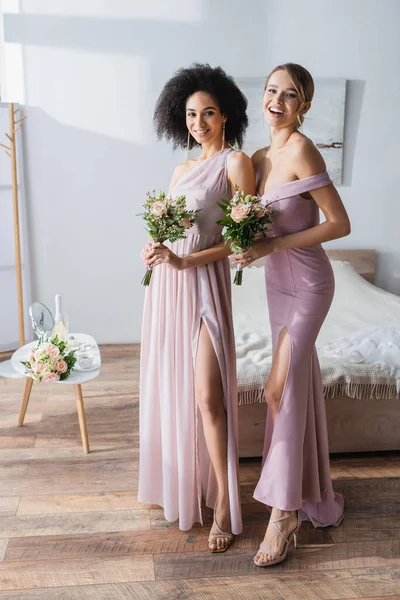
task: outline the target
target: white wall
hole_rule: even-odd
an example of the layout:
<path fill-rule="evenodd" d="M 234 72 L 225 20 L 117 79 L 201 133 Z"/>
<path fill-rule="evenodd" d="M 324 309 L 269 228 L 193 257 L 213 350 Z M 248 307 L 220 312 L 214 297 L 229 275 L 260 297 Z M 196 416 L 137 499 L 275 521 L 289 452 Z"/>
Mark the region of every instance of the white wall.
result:
<path fill-rule="evenodd" d="M 264 31 L 264 60 L 268 70 L 277 64 L 290 61 L 302 64 L 315 76 L 342 77 L 348 79 L 344 155 L 344 182 L 339 191 L 351 218 L 352 232 L 348 238 L 330 243 L 329 247 L 376 248 L 378 252 L 378 285 L 400 295 L 400 243 L 399 234 L 400 212 L 400 116 L 399 111 L 400 85 L 400 0 L 312 0 L 268 0 Z"/>
<path fill-rule="evenodd" d="M 100 342 L 123 342 L 139 340 L 143 293 L 141 284 L 143 265 L 139 258 L 140 249 L 146 237 L 141 220 L 135 216 L 140 210 L 147 190 L 167 187 L 173 167 L 183 154 L 173 155 L 167 145 L 156 142 L 152 127 L 152 111 L 161 87 L 176 69 L 195 60 L 221 64 L 230 72 L 240 75 L 258 75 L 251 57 L 262 54 L 262 40 L 256 39 L 242 48 L 234 40 L 254 25 L 253 11 L 243 13 L 240 0 L 228 0 L 216 3 L 198 0 L 176 0 L 167 2 L 146 1 L 147 9 L 135 2 L 58 2 L 56 8 L 49 2 L 30 0 L 20 3 L 16 13 L 5 15 L 6 42 L 23 45 L 27 122 L 24 133 L 27 175 L 34 298 L 52 306 L 54 293 L 62 293 L 72 330 L 92 332 Z M 261 2 L 249 2 L 259 8 Z"/>
<path fill-rule="evenodd" d="M 147 0 L 146 4 L 124 0 L 63 0 L 56 3 L 45 0 L 13 0 L 13 14 L 5 14 L 5 36 L 8 47 L 22 50 L 27 121 L 24 133 L 28 211 L 34 298 L 51 305 L 55 293 L 63 294 L 72 330 L 93 333 L 100 343 L 139 341 L 143 291 L 140 282 L 144 271 L 138 254 L 146 236 L 138 214 L 147 189 L 166 188 L 174 164 L 182 158 L 182 152 L 172 153 L 165 143 L 156 142 L 152 128 L 152 109 L 162 86 L 173 71 L 196 60 L 219 64 L 235 77 L 264 76 L 276 63 L 291 60 L 305 64 L 315 76 L 339 76 L 349 78 L 348 121 L 346 127 L 344 185 L 340 190 L 353 222 L 353 235 L 335 246 L 376 247 L 380 252 L 379 281 L 382 286 L 400 293 L 400 249 L 396 234 L 400 208 L 396 200 L 395 151 L 399 150 L 398 87 L 398 46 L 396 25 L 399 21 L 399 1 L 391 0 L 381 2 L 304 0 L 301 4 L 291 0 L 217 0 Z"/>

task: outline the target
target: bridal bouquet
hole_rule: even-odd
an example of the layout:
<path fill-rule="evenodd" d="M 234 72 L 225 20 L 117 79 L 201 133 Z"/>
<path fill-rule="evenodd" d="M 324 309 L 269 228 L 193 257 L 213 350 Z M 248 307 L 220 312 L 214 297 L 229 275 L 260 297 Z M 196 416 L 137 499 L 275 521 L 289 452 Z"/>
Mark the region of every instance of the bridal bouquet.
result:
<path fill-rule="evenodd" d="M 222 234 L 225 242 L 231 241 L 230 245 L 231 249 L 235 254 L 239 254 L 253 247 L 256 234 L 265 231 L 267 224 L 272 222 L 272 211 L 261 205 L 259 198 L 239 192 L 238 187 L 236 187 L 236 192 L 233 198 L 229 201 L 223 199 L 219 205 L 225 214 L 225 217 L 217 223 L 224 227 Z M 237 285 L 242 285 L 242 267 L 237 266 L 234 282 Z"/>
<path fill-rule="evenodd" d="M 63 381 L 69 377 L 76 362 L 75 351 L 68 351 L 66 343 L 55 337 L 48 341 L 44 341 L 40 338 L 37 346 L 30 351 L 26 361 L 21 361 L 25 368 L 26 375 L 39 382 L 50 382 Z"/>
<path fill-rule="evenodd" d="M 191 228 L 196 221 L 198 210 L 188 210 L 186 206 L 186 196 L 182 195 L 174 199 L 167 197 L 164 192 L 160 192 L 157 197 L 154 190 L 152 194 L 147 193 L 147 198 L 144 204 L 144 212 L 140 214 L 147 224 L 147 231 L 154 242 L 174 241 L 185 238 L 185 231 Z M 152 275 L 152 268 L 148 268 L 142 281 L 143 285 L 148 286 Z"/>

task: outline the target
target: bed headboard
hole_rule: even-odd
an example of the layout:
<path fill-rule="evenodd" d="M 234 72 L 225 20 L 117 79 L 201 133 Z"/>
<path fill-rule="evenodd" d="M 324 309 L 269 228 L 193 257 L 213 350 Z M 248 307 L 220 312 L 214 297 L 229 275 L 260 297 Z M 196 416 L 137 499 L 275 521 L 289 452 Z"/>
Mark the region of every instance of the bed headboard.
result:
<path fill-rule="evenodd" d="M 376 259 L 376 251 L 372 249 L 331 249 L 333 250 L 326 249 L 326 253 L 331 260 L 348 261 L 354 269 L 364 278 L 371 283 L 374 283 L 375 279 Z M 264 259 L 257 259 L 250 268 L 255 267 L 264 267 Z M 234 268 L 233 263 L 230 267 Z"/>
<path fill-rule="evenodd" d="M 375 278 L 376 260 L 376 251 L 372 249 L 345 249 L 341 250 L 331 249 L 326 249 L 326 253 L 330 259 L 335 260 L 345 261 L 349 262 L 354 269 L 364 278 L 371 283 L 374 283 Z"/>

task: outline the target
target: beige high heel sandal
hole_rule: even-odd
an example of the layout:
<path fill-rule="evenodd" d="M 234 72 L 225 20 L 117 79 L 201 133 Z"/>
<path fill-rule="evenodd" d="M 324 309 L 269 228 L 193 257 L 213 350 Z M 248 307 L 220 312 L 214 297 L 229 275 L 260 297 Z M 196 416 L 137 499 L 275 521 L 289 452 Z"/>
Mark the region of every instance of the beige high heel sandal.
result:
<path fill-rule="evenodd" d="M 288 550 L 292 539 L 294 539 L 294 545 L 297 549 L 297 535 L 296 535 L 300 528 L 302 522 L 299 511 L 295 511 L 297 512 L 297 525 L 295 529 L 291 532 L 287 539 L 285 536 L 276 524 L 289 518 L 293 512 L 290 513 L 282 517 L 269 521 L 269 524 L 273 525 L 275 528 L 283 538 L 285 542 L 282 554 L 279 554 L 273 550 L 265 544 L 261 544 L 259 549 L 262 553 L 267 554 L 274 557 L 274 559 L 270 561 L 260 563 L 254 559 L 254 563 L 259 567 L 266 567 L 278 564 L 286 559 Z"/>
<path fill-rule="evenodd" d="M 229 548 L 232 543 L 233 539 L 233 534 L 222 531 L 218 525 L 216 521 L 215 514 L 215 510 L 214 513 L 213 527 L 217 528 L 218 534 L 210 534 L 208 539 L 209 549 L 212 553 L 218 553 L 225 552 Z M 222 538 L 228 538 L 228 544 L 222 548 L 218 549 L 218 546 L 214 549 L 210 548 L 210 542 Z"/>

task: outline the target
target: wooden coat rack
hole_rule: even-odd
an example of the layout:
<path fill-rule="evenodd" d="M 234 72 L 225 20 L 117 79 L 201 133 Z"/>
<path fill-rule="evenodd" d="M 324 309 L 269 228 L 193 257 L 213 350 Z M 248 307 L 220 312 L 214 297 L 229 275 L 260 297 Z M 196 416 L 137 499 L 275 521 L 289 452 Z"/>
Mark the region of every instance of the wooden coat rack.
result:
<path fill-rule="evenodd" d="M 17 177 L 16 137 L 16 132 L 21 128 L 23 120 L 27 118 L 25 115 L 16 120 L 15 117 L 19 110 L 14 108 L 14 103 L 9 103 L 9 125 L 10 129 L 9 133 L 4 133 L 8 139 L 9 146 L 0 142 L 0 146 L 4 148 L 6 153 L 11 159 L 12 192 L 13 200 L 14 232 L 16 267 L 17 293 L 18 305 L 19 337 L 20 347 L 25 344 L 24 322 L 22 277 L 21 256 L 20 231 L 19 216 L 18 186 Z"/>

